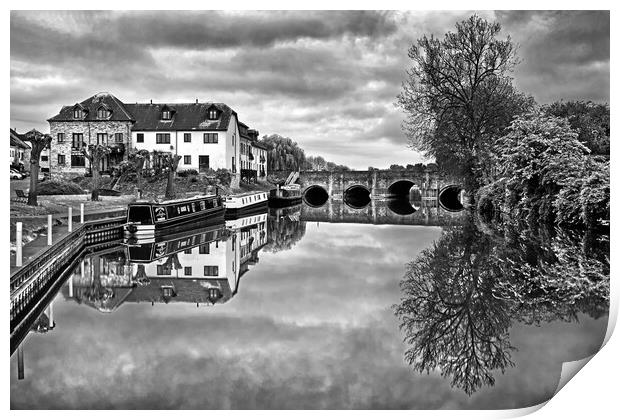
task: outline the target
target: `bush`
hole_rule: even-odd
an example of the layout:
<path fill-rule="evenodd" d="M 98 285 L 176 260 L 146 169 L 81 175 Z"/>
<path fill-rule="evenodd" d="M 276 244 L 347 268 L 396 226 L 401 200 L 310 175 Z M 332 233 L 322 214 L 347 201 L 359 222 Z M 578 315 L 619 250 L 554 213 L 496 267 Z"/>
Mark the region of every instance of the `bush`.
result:
<path fill-rule="evenodd" d="M 45 181 L 38 184 L 38 195 L 65 195 L 84 194 L 85 192 L 80 186 L 72 182 Z"/>
<path fill-rule="evenodd" d="M 191 175 L 198 175 L 198 171 L 194 169 L 185 169 L 187 170 L 182 170 L 177 172 L 177 175 L 180 177 L 187 177 Z"/>
<path fill-rule="evenodd" d="M 222 168 L 215 171 L 216 180 L 217 179 L 220 185 L 224 186 L 229 187 L 231 182 L 232 176 L 230 171 Z"/>

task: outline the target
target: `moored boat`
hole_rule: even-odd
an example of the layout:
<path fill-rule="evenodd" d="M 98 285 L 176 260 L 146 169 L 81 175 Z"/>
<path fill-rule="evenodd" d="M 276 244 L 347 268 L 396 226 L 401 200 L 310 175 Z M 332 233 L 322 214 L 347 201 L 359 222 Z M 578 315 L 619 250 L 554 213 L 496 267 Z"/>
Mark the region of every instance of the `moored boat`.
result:
<path fill-rule="evenodd" d="M 226 219 L 235 218 L 241 215 L 256 211 L 257 209 L 261 209 L 267 206 L 268 200 L 268 193 L 263 191 L 254 191 L 245 193 L 226 196 L 224 202 L 224 206 L 226 210 L 225 215 Z"/>
<path fill-rule="evenodd" d="M 139 201 L 128 205 L 127 220 L 125 227 L 125 232 L 133 236 L 151 236 L 188 223 L 195 222 L 209 218 L 220 218 L 225 214 L 222 199 L 219 195 L 201 195 L 188 198 L 170 200 L 161 202 Z"/>
<path fill-rule="evenodd" d="M 287 184 L 289 185 L 278 186 L 277 188 L 270 191 L 269 200 L 269 205 L 272 207 L 284 207 L 293 205 L 301 202 L 302 197 L 301 194 L 301 188 L 299 184 Z"/>

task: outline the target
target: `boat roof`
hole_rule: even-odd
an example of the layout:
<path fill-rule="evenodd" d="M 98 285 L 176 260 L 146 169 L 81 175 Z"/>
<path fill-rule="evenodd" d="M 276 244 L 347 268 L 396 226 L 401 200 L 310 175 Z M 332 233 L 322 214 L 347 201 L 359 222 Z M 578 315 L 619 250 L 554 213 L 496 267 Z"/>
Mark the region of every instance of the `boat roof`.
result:
<path fill-rule="evenodd" d="M 227 195 L 227 197 L 233 197 L 235 198 L 240 197 L 244 197 L 257 194 L 266 193 L 268 192 L 264 191 L 248 191 L 250 192 L 246 192 L 240 193 Z"/>
<path fill-rule="evenodd" d="M 130 205 L 145 205 L 152 204 L 150 205 L 172 204 L 179 203 L 196 200 L 201 199 L 218 197 L 216 194 L 211 194 L 209 195 L 195 195 L 195 196 L 169 200 L 160 201 L 156 200 L 155 201 L 151 200 L 138 200 L 133 203 L 128 204 Z"/>

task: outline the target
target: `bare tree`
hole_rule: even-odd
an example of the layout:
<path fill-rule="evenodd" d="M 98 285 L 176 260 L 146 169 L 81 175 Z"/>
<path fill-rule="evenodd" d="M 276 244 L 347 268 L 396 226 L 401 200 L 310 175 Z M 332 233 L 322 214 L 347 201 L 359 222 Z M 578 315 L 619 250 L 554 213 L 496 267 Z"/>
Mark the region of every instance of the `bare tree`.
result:
<path fill-rule="evenodd" d="M 33 206 L 37 206 L 37 193 L 38 179 L 40 167 L 39 164 L 41 152 L 50 145 L 52 139 L 50 135 L 40 133 L 40 132 L 34 129 L 25 134 L 25 139 L 31 143 L 31 151 L 30 162 L 31 166 L 30 181 L 30 186 L 27 204 Z"/>
<path fill-rule="evenodd" d="M 142 191 L 142 175 L 145 162 L 150 158 L 150 151 L 144 150 L 134 150 L 130 151 L 128 158 L 137 174 L 137 187 L 140 192 Z"/>
<path fill-rule="evenodd" d="M 104 157 L 110 154 L 111 150 L 108 146 L 96 144 L 98 145 L 91 145 L 82 148 L 82 153 L 89 161 L 91 165 L 92 175 L 92 184 L 91 201 L 99 201 L 100 175 L 100 163 Z"/>
<path fill-rule="evenodd" d="M 162 167 L 168 171 L 168 179 L 165 194 L 165 198 L 171 199 L 176 197 L 174 182 L 175 175 L 181 156 L 178 155 L 164 152 L 154 152 L 154 161 L 159 163 Z"/>
<path fill-rule="evenodd" d="M 515 115 L 520 113 L 532 106 L 534 100 L 517 92 L 513 87 L 509 74 L 517 62 L 515 48 L 509 36 L 502 40 L 497 38 L 501 28 L 500 23 L 491 23 L 475 15 L 456 25 L 456 32 L 448 32 L 442 40 L 425 36 L 409 49 L 409 56 L 413 65 L 397 99 L 397 105 L 405 111 L 407 118 L 403 126 L 410 141 L 410 146 L 424 151 L 446 169 L 452 169 L 459 175 L 465 175 L 474 182 L 485 175 L 488 151 L 493 140 L 500 136 Z"/>

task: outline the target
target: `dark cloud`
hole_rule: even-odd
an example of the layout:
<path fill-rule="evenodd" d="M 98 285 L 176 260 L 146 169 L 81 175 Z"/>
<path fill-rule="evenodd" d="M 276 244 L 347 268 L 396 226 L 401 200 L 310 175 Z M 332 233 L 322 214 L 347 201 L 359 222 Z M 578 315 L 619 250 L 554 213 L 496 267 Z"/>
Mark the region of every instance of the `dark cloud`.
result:
<path fill-rule="evenodd" d="M 238 111 L 243 121 L 265 134 L 277 133 L 294 139 L 310 154 L 320 154 L 329 160 L 359 168 L 382 167 L 388 162 L 404 164 L 422 161 L 421 155 L 405 148 L 407 141 L 400 128 L 402 116 L 393 104 L 410 65 L 406 49 L 425 33 L 441 37 L 473 12 L 460 11 L 398 12 L 351 11 L 237 12 L 188 11 L 184 12 L 97 12 L 93 11 L 63 12 L 12 11 L 11 16 L 11 126 L 23 131 L 33 128 L 49 130 L 46 119 L 57 113 L 61 106 L 80 101 L 99 91 L 109 91 L 126 102 L 154 100 L 164 102 L 203 100 L 225 102 Z M 609 12 L 583 11 L 503 11 L 499 12 L 475 12 L 486 18 L 502 22 L 504 35 L 510 35 L 520 46 L 519 53 L 522 61 L 514 72 L 516 86 L 543 103 L 565 98 L 609 101 Z"/>

